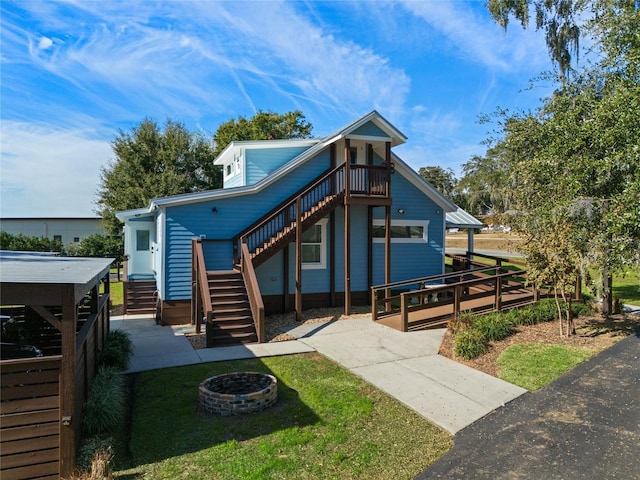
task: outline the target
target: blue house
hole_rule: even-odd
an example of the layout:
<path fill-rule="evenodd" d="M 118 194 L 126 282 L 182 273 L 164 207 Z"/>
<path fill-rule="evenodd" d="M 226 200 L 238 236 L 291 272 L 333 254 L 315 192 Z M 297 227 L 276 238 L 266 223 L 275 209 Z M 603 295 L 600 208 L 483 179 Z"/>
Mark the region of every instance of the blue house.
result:
<path fill-rule="evenodd" d="M 303 308 L 343 305 L 347 314 L 354 304 L 368 304 L 371 285 L 444 273 L 445 214 L 458 209 L 391 151 L 407 138 L 375 110 L 325 138 L 233 142 L 214 161 L 223 168 L 224 187 L 220 189 L 155 199 L 146 208 L 120 212 L 116 215 L 124 223 L 128 298 L 135 298 L 137 285 L 155 293 L 159 319 L 164 323 L 199 323 L 203 317 L 218 343 L 261 340 L 264 313 L 295 310 L 300 316 Z"/>

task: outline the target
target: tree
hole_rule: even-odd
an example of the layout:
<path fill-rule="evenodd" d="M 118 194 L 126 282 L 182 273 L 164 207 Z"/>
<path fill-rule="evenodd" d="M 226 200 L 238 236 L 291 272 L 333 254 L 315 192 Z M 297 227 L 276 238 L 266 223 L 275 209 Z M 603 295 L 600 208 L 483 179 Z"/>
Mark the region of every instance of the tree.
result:
<path fill-rule="evenodd" d="M 241 116 L 236 119 L 231 119 L 219 126 L 213 137 L 215 145 L 213 155 L 218 156 L 232 141 L 255 140 L 267 140 L 301 138 L 307 138 L 311 136 L 312 125 L 306 121 L 305 116 L 298 110 L 281 114 L 259 110 L 251 119 Z"/>
<path fill-rule="evenodd" d="M 506 30 L 511 16 L 515 17 L 525 29 L 529 26 L 530 14 L 530 7 L 533 7 L 536 24 L 536 29 L 544 29 L 547 48 L 552 59 L 558 67 L 560 76 L 564 79 L 571 66 L 573 55 L 578 56 L 581 31 L 577 19 L 582 11 L 589 5 L 585 0 L 488 0 L 487 5 L 490 13 L 496 22 Z"/>
<path fill-rule="evenodd" d="M 530 250 L 529 262 L 533 264 L 529 279 L 534 283 L 544 276 L 541 272 L 554 270 L 555 274 L 547 276 L 560 292 L 570 283 L 565 279 L 579 271 L 587 275 L 590 267 L 597 267 L 601 277 L 597 283 L 602 294 L 605 313 L 609 313 L 611 297 L 610 284 L 604 280 L 613 272 L 640 266 L 640 84 L 638 74 L 640 50 L 640 8 L 633 2 L 620 0 L 600 0 L 594 6 L 594 15 L 585 25 L 600 59 L 581 71 L 575 71 L 571 79 L 558 77 L 560 87 L 548 98 L 544 99 L 538 111 L 507 116 L 502 123 L 503 137 L 497 145 L 509 160 L 512 177 L 515 181 L 514 200 L 519 213 L 517 227 L 525 237 Z"/>
<path fill-rule="evenodd" d="M 221 169 L 213 164 L 215 156 L 210 144 L 203 136 L 188 132 L 184 125 L 168 119 L 162 131 L 154 120 L 146 118 L 129 132 L 120 131 L 111 145 L 116 158 L 101 170 L 101 182 L 99 188 L 97 204 L 97 212 L 102 216 L 105 229 L 109 234 L 121 234 L 121 223 L 114 217 L 117 211 L 144 207 L 153 198 L 217 188 L 222 186 L 222 174 Z"/>
<path fill-rule="evenodd" d="M 472 213 L 477 214 L 483 214 L 490 210 L 494 214 L 500 215 L 509 210 L 511 205 L 513 185 L 511 179 L 509 158 L 505 150 L 500 144 L 488 150 L 486 156 L 474 156 L 463 165 L 463 176 L 458 185 L 458 189 L 465 191 L 469 196 L 469 206 Z"/>
<path fill-rule="evenodd" d="M 457 180 L 453 172 L 450 168 L 446 170 L 439 166 L 429 166 L 425 167 L 421 167 L 418 172 L 423 179 L 428 182 L 446 197 L 451 197 L 452 194 L 457 184 Z"/>

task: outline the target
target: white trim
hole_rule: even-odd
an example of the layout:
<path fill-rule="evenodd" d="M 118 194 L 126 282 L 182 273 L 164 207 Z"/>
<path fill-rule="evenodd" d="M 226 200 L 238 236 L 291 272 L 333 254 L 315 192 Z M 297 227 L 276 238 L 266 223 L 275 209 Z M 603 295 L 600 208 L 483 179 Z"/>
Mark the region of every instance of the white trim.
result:
<path fill-rule="evenodd" d="M 393 219 L 391 221 L 391 226 L 416 226 L 423 227 L 423 238 L 391 238 L 391 243 L 428 243 L 428 232 L 429 220 Z M 385 219 L 374 219 L 372 223 L 373 226 L 385 226 Z M 375 243 L 384 243 L 386 238 L 375 237 L 371 240 Z"/>
<path fill-rule="evenodd" d="M 320 263 L 306 263 L 302 262 L 302 270 L 312 270 L 327 269 L 327 225 L 328 219 L 324 218 L 319 221 L 313 225 L 319 225 L 321 228 L 320 256 Z"/>
<path fill-rule="evenodd" d="M 382 141 L 386 142 L 390 142 L 393 140 L 391 137 L 385 136 L 360 135 L 359 135 L 349 134 L 344 137 L 352 140 L 356 140 L 370 142 L 378 142 Z"/>

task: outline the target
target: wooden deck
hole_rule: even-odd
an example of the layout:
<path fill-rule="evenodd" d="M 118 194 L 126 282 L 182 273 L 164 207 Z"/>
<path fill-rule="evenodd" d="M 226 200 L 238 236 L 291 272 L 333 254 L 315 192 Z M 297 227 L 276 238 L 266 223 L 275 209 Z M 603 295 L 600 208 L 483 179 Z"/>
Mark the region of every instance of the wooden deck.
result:
<path fill-rule="evenodd" d="M 478 313 L 487 313 L 493 311 L 501 311 L 536 302 L 542 296 L 548 296 L 548 291 L 537 291 L 530 286 L 525 286 L 524 271 L 514 267 L 506 268 L 501 265 L 501 258 L 498 263 L 495 266 L 469 260 L 457 263 L 471 268 L 428 277 L 372 287 L 372 316 L 375 321 L 401 331 L 410 331 L 445 326 L 450 319 L 457 316 L 462 312 L 471 311 Z"/>

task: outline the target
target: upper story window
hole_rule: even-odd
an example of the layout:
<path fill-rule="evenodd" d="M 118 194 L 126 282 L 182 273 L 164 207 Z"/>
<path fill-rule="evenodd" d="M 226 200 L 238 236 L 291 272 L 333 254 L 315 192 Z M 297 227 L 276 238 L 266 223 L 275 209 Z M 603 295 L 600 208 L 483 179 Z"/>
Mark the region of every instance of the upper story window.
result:
<path fill-rule="evenodd" d="M 326 269 L 327 235 L 327 220 L 323 219 L 311 227 L 302 234 L 302 269 Z"/>
<path fill-rule="evenodd" d="M 391 220 L 391 243 L 423 243 L 428 241 L 428 227 L 429 221 L 423 220 L 401 220 Z M 385 224 L 384 220 L 378 219 L 373 219 L 373 240 L 376 244 L 384 242 L 385 236 Z"/>
<path fill-rule="evenodd" d="M 232 173 L 232 164 L 227 164 L 225 169 L 226 171 L 226 176 L 230 176 Z"/>

